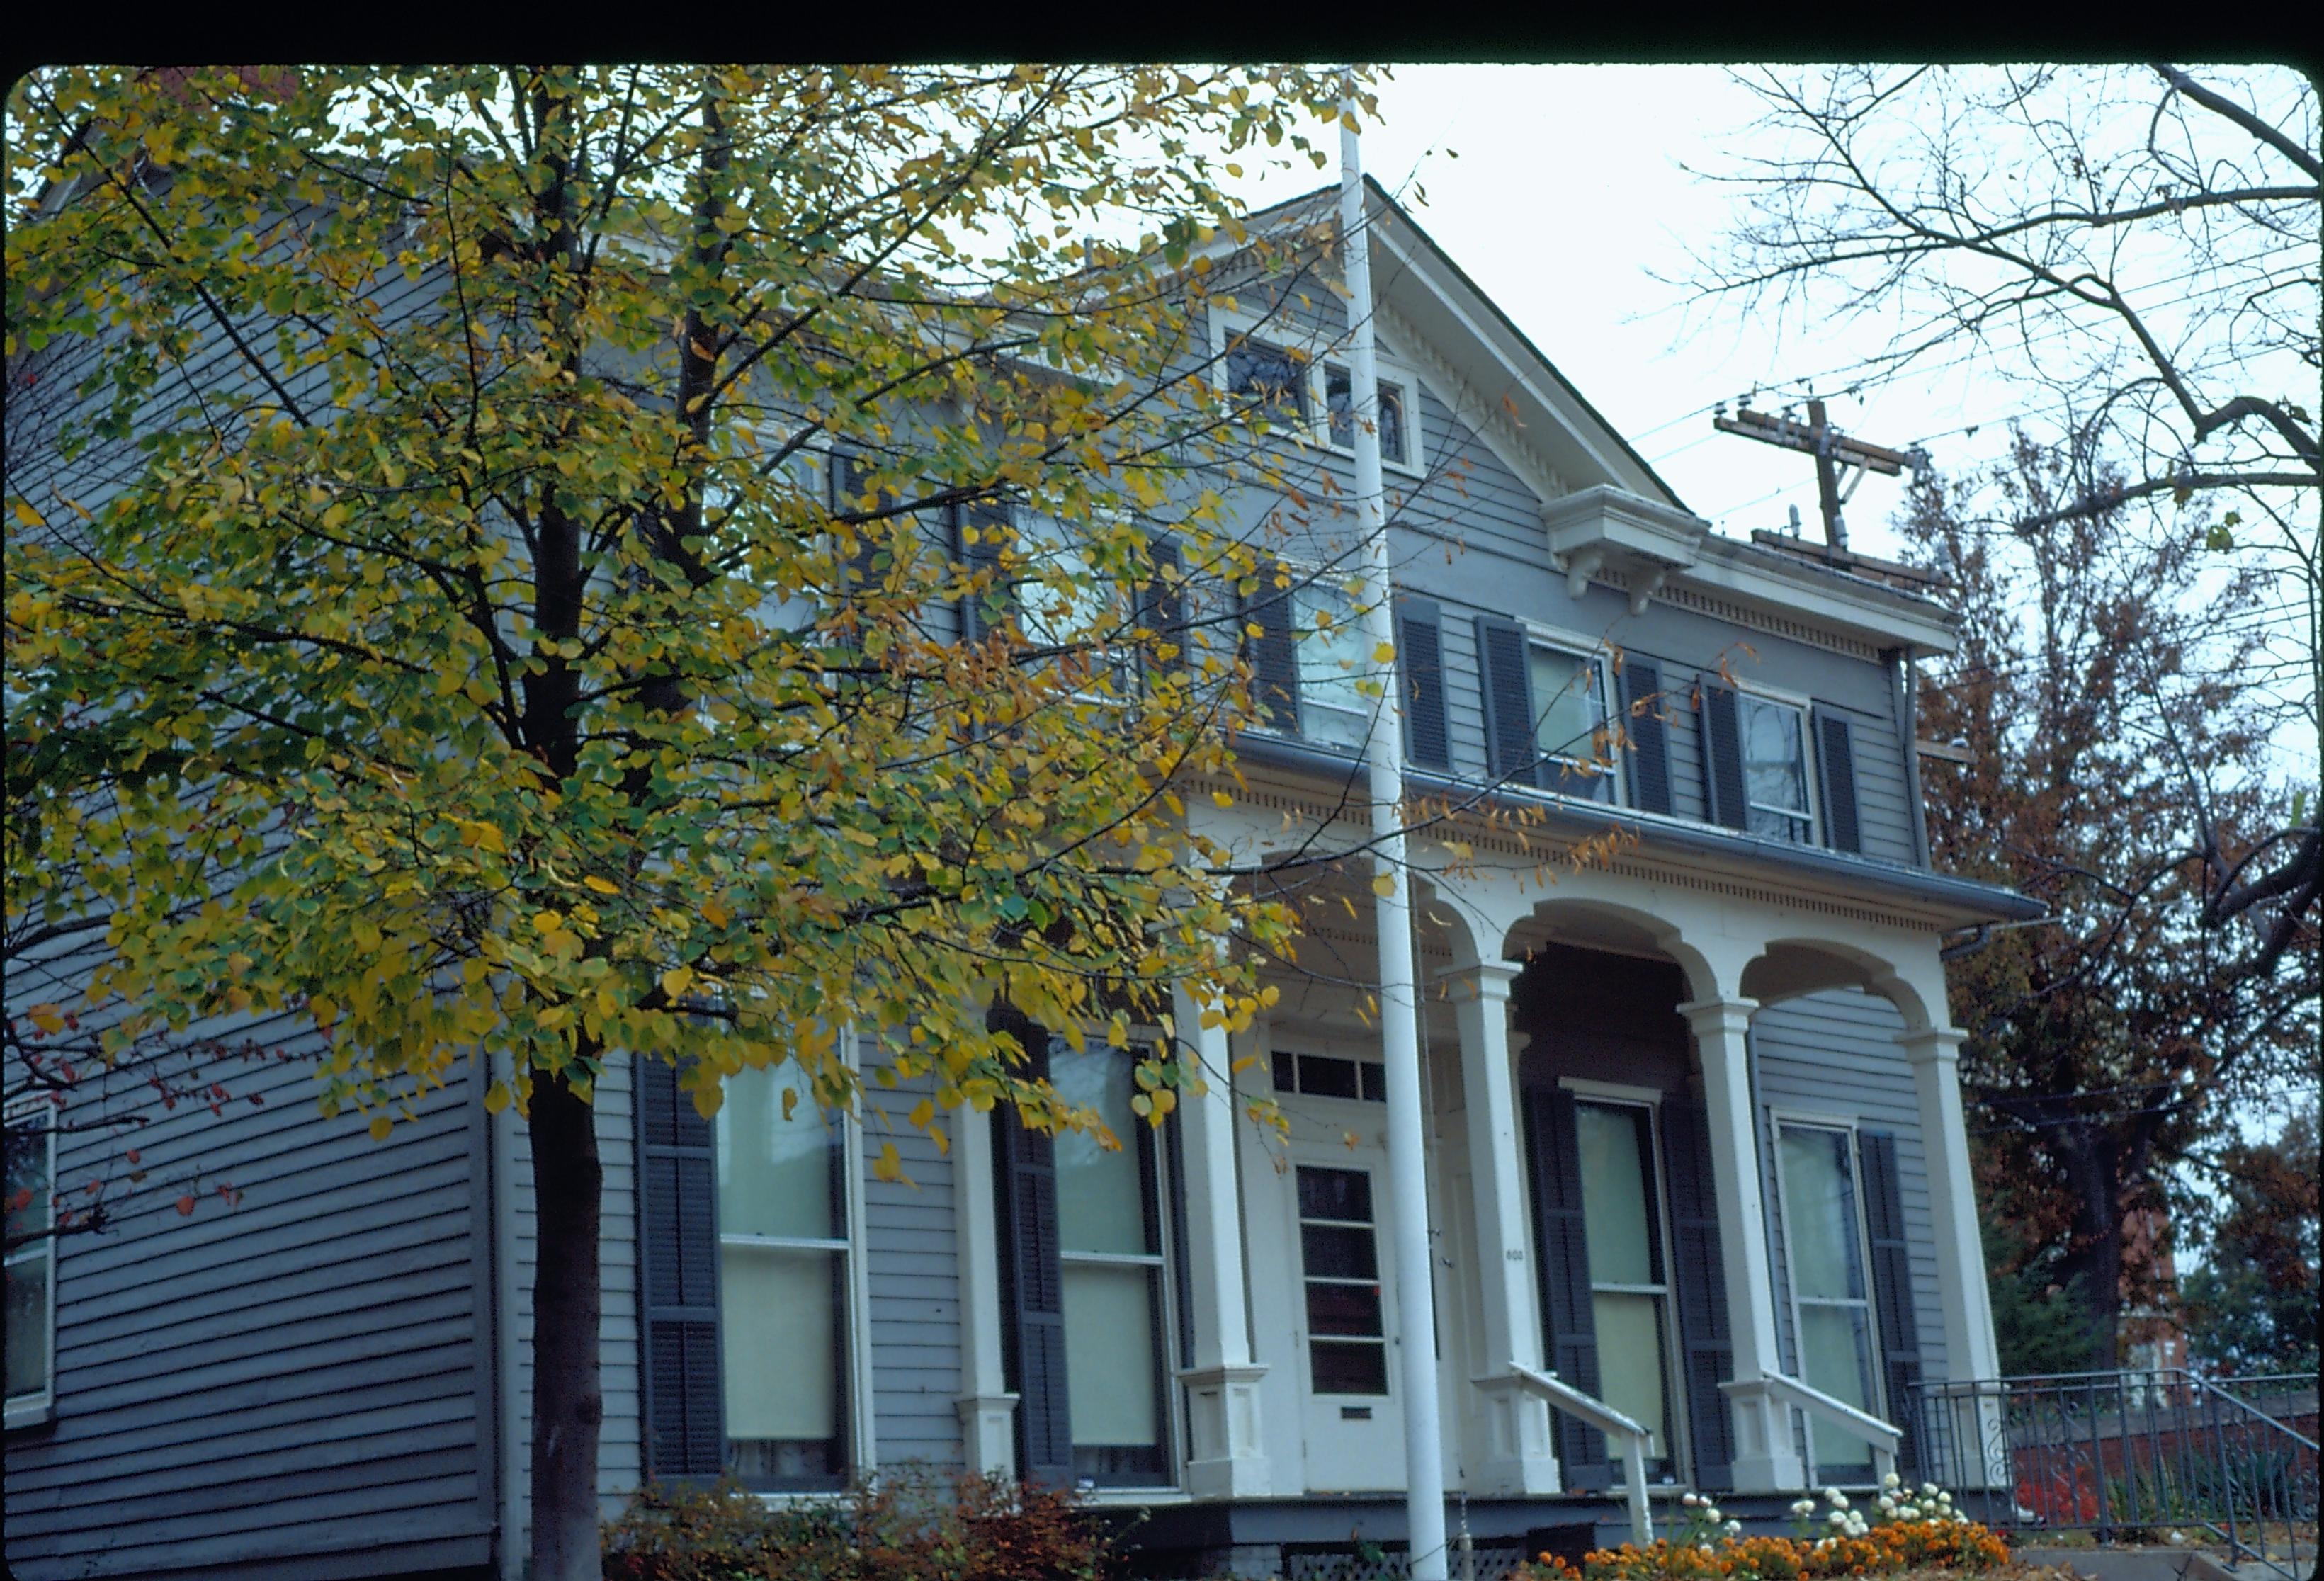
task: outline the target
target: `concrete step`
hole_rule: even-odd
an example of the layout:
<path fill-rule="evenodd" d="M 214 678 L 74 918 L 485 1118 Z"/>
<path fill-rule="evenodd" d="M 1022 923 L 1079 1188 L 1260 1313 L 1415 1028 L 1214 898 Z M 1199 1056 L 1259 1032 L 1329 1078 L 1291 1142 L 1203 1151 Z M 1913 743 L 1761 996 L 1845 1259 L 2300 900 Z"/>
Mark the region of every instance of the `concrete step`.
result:
<path fill-rule="evenodd" d="M 2248 1561 L 2237 1567 L 2227 1565 L 2225 1555 L 2190 1547 L 2099 1546 L 2067 1548 L 2019 1547 L 2013 1556 L 2023 1566 L 2063 1568 L 2091 1581 L 2274 1581 L 2279 1573 L 2266 1566 Z M 2315 1550 L 2308 1544 L 2298 1544 L 2287 1554 L 2271 1557 L 2295 1576 L 2312 1579 L 2316 1574 Z"/>

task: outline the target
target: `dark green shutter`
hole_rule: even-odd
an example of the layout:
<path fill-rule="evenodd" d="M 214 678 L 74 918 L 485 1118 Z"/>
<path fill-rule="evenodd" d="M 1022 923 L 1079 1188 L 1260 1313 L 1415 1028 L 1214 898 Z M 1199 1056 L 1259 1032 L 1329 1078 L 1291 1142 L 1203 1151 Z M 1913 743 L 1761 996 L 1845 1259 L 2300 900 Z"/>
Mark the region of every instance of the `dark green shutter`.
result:
<path fill-rule="evenodd" d="M 718 1476 L 724 1469 L 714 1133 L 678 1085 L 677 1068 L 655 1059 L 637 1059 L 639 1245 L 646 1475 L 657 1480 Z"/>
<path fill-rule="evenodd" d="M 1153 570 L 1138 589 L 1138 622 L 1148 643 L 1147 663 L 1149 671 L 1183 671 L 1188 667 L 1191 635 L 1186 627 L 1183 586 L 1176 579 L 1181 561 L 1177 547 L 1167 539 L 1156 538 L 1149 542 Z M 1166 643 L 1177 651 L 1173 656 L 1164 660 L 1153 654 L 1152 645 Z"/>
<path fill-rule="evenodd" d="M 1489 774 L 1495 780 L 1533 787 L 1540 781 L 1534 701 L 1530 692 L 1526 637 L 1523 626 L 1502 616 L 1480 615 L 1474 619 L 1482 689 Z"/>
<path fill-rule="evenodd" d="M 1271 562 L 1262 562 L 1258 570 L 1259 588 L 1242 603 L 1246 651 L 1252 671 L 1252 694 L 1261 722 L 1268 728 L 1291 735 L 1299 732 L 1297 655 L 1292 587 L 1278 587 L 1274 584 L 1282 569 Z M 1259 627 L 1257 637 L 1248 635 L 1249 626 Z"/>
<path fill-rule="evenodd" d="M 1668 814 L 1673 809 L 1660 677 L 1658 666 L 1631 657 L 1625 660 L 1622 676 L 1622 698 L 1630 748 L 1630 774 L 1634 804 L 1642 810 Z"/>
<path fill-rule="evenodd" d="M 1849 720 L 1836 713 L 1818 707 L 1813 713 L 1818 736 L 1820 775 L 1822 784 L 1827 844 L 1834 849 L 1853 853 L 1861 852 L 1860 828 L 1852 748 L 1852 730 Z"/>
<path fill-rule="evenodd" d="M 1045 1487 L 1071 1488 L 1075 1483 L 1067 1390 L 1061 1250 L 1053 1138 L 1022 1124 L 1013 1106 L 996 1114 L 996 1167 L 998 1171 L 1004 1338 L 1010 1383 L 1019 1399 L 1014 1423 L 1019 1479 Z M 1048 1036 L 1045 1030 L 1006 1009 L 996 1009 L 991 1024 L 1016 1036 L 1028 1055 L 1028 1077 L 1047 1077 Z"/>
<path fill-rule="evenodd" d="M 1738 698 L 1734 689 L 1712 673 L 1703 673 L 1699 680 L 1702 701 L 1702 757 L 1707 802 L 1712 821 L 1735 829 L 1747 828 L 1748 821 Z"/>
<path fill-rule="evenodd" d="M 996 535 L 1010 526 L 1010 513 L 1007 504 L 979 501 L 956 511 L 954 550 L 966 572 L 983 579 L 979 588 L 963 598 L 960 614 L 964 641 L 980 642 L 1014 614 L 1014 588 L 1000 582 L 1001 550 Z M 976 542 L 964 541 L 964 526 L 976 529 Z"/>
<path fill-rule="evenodd" d="M 1528 1087 L 1524 1096 L 1531 1167 L 1545 1349 L 1552 1371 L 1565 1382 L 1595 1398 L 1600 1384 L 1580 1167 L 1575 1101 L 1571 1092 L 1554 1087 Z M 1604 1435 L 1566 1413 L 1553 1412 L 1554 1429 L 1564 1486 L 1572 1491 L 1610 1487 L 1613 1474 Z"/>
<path fill-rule="evenodd" d="M 1395 603 L 1399 664 L 1406 703 L 1403 710 L 1406 754 L 1410 762 L 1428 767 L 1449 768 L 1451 761 L 1443 674 L 1439 606 L 1432 600 L 1399 596 Z"/>
<path fill-rule="evenodd" d="M 1731 1490 L 1734 1439 L 1730 1404 L 1718 1385 L 1732 1375 L 1732 1350 L 1706 1108 L 1701 1104 L 1673 1098 L 1662 1105 L 1665 1171 L 1673 1234 L 1672 1285 L 1675 1299 L 1684 1391 L 1693 1459 L 1694 1486 L 1704 1491 Z"/>
<path fill-rule="evenodd" d="M 1897 1461 L 1900 1474 L 1917 1474 L 1918 1454 L 1913 1419 L 1922 1370 L 1910 1266 L 1894 1135 L 1868 1131 L 1858 1133 L 1858 1145 L 1886 1404 L 1886 1419 L 1905 1429 Z"/>

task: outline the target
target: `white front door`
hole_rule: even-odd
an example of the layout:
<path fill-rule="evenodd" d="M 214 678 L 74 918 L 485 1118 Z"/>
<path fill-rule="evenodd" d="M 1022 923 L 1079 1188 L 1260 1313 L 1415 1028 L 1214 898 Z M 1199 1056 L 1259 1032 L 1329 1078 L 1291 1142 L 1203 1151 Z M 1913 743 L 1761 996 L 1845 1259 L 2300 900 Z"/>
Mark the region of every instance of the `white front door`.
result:
<path fill-rule="evenodd" d="M 1388 1491 L 1406 1485 L 1385 1151 L 1361 1142 L 1355 1146 L 1293 1147 L 1282 1182 L 1286 1229 L 1292 1254 L 1282 1272 L 1287 1281 L 1302 1393 L 1306 1488 L 1312 1492 Z"/>

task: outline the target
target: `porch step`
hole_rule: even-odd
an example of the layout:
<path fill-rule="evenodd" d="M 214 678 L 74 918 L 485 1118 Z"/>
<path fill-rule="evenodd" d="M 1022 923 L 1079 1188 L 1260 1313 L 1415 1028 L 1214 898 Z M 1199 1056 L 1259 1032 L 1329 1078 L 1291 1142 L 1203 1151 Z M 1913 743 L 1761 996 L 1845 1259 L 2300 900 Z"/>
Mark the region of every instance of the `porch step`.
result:
<path fill-rule="evenodd" d="M 2085 1548 L 2019 1547 L 2013 1551 L 2015 1561 L 2026 1567 L 2063 1568 L 2091 1581 L 2251 1581 L 2255 1577 L 2267 1577 L 2272 1581 L 2277 1573 L 2264 1566 L 2250 1562 L 2239 1567 L 2225 1565 L 2221 1557 L 2200 1549 L 2179 1547 L 2098 1546 Z M 2291 1564 L 2295 1574 L 2314 1576 L 2314 1551 L 2303 1546 Z"/>

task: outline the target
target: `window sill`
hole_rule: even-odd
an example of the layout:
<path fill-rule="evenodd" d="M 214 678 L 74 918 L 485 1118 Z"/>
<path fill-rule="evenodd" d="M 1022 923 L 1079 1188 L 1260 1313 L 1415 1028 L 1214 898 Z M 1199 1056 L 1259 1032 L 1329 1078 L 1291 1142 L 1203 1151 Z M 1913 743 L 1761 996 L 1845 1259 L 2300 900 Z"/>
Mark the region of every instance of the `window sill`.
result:
<path fill-rule="evenodd" d="M 52 1425 L 58 1418 L 53 1398 L 11 1402 L 5 1406 L 5 1430 L 9 1433 Z"/>

